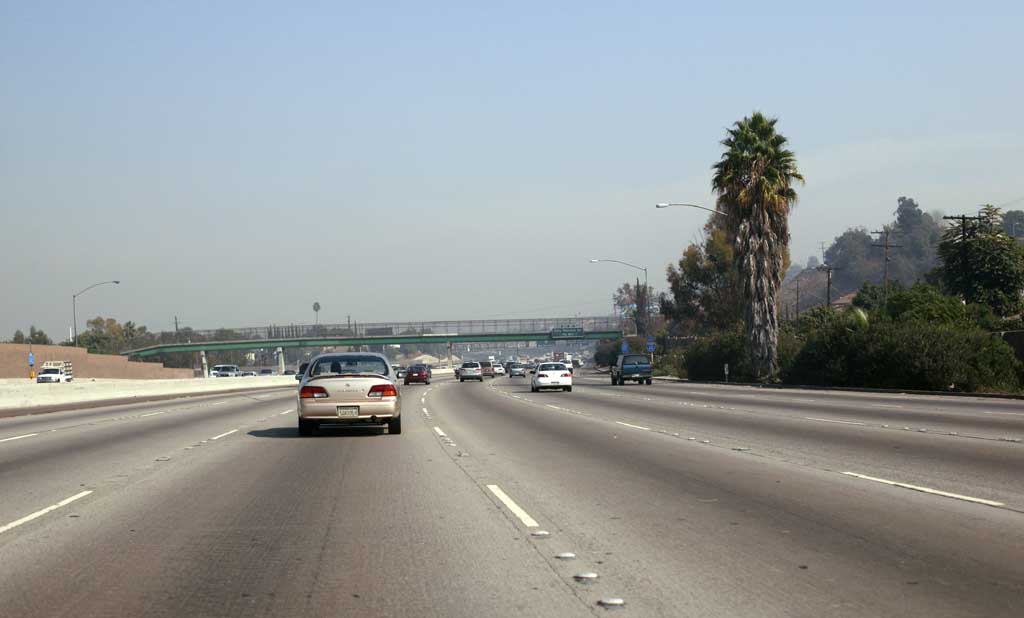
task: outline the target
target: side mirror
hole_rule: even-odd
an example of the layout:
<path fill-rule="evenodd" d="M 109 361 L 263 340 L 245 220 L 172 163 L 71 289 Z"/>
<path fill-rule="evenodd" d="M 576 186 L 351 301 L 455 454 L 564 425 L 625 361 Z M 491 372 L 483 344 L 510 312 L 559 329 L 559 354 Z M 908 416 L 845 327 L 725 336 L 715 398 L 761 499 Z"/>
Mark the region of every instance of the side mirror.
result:
<path fill-rule="evenodd" d="M 301 381 L 302 377 L 302 375 L 301 374 L 297 374 L 296 373 L 295 378 L 297 381 Z"/>

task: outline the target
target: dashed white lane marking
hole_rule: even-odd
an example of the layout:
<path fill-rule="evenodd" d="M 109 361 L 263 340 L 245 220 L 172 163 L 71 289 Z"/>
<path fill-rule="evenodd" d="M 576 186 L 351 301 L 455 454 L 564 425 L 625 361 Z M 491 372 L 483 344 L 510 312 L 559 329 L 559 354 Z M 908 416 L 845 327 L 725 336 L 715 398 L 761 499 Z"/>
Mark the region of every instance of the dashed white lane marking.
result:
<path fill-rule="evenodd" d="M 0 534 L 26 523 L 64 506 L 93 493 L 91 490 L 86 490 L 24 517 L 0 527 Z"/>
<path fill-rule="evenodd" d="M 139 418 L 143 418 L 158 415 L 163 414 L 166 412 L 164 411 L 160 411 L 156 412 L 153 412 L 145 414 L 139 416 Z"/>
<path fill-rule="evenodd" d="M 842 474 L 853 477 L 921 492 L 990 506 L 1001 507 L 1005 503 L 990 500 L 957 494 L 934 489 L 865 475 L 853 472 L 845 471 Z"/>
<path fill-rule="evenodd" d="M 215 402 L 210 405 L 212 406 L 221 405 L 229 403 L 228 401 L 218 401 L 220 402 Z"/>
<path fill-rule="evenodd" d="M 36 433 L 33 433 L 16 436 L 11 437 L 2 439 L 0 439 L 0 443 L 5 442 L 17 440 L 32 437 L 40 434 Z"/>
<path fill-rule="evenodd" d="M 439 437 L 445 437 L 448 435 L 439 427 L 436 426 L 432 428 Z"/>
<path fill-rule="evenodd" d="M 421 404 L 425 404 L 425 396 L 422 396 L 421 399 Z"/>
<path fill-rule="evenodd" d="M 983 413 L 988 414 L 1001 415 L 1005 415 L 1024 416 L 1024 413 L 1016 412 L 989 411 L 983 411 Z"/>
<path fill-rule="evenodd" d="M 529 514 L 516 503 L 497 485 L 487 485 L 487 487 L 513 514 L 517 516 L 524 525 L 530 528 L 537 527 L 540 525 Z"/>
<path fill-rule="evenodd" d="M 285 415 L 295 411 L 294 409 L 288 409 L 279 413 L 279 415 Z"/>
<path fill-rule="evenodd" d="M 840 420 L 819 418 L 813 417 L 801 417 L 807 420 L 811 420 L 815 421 L 833 423 L 853 425 L 862 426 L 866 426 L 866 423 Z"/>
<path fill-rule="evenodd" d="M 650 431 L 650 428 L 631 424 L 619 421 L 616 421 L 616 424 L 635 429 L 646 431 Z"/>
<path fill-rule="evenodd" d="M 428 409 L 424 407 L 423 409 L 422 407 L 422 412 L 425 414 L 429 415 L 429 413 Z"/>
<path fill-rule="evenodd" d="M 871 403 L 872 407 L 880 408 L 901 409 L 905 407 L 903 405 L 889 404 L 872 404 Z"/>
<path fill-rule="evenodd" d="M 561 407 L 550 404 L 545 404 L 545 406 L 551 409 L 559 410 L 563 410 L 562 409 Z"/>
<path fill-rule="evenodd" d="M 234 429 L 218 435 L 211 438 L 210 439 L 211 441 L 220 439 L 227 436 L 237 432 L 238 430 L 239 429 Z"/>

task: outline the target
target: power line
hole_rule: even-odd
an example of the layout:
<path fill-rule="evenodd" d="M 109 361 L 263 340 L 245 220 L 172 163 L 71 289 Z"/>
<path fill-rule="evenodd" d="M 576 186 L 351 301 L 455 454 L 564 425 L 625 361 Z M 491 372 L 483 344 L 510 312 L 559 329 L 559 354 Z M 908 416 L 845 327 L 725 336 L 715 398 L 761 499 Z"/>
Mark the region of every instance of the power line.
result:
<path fill-rule="evenodd" d="M 889 248 L 902 248 L 902 245 L 893 245 L 889 242 L 891 231 L 884 227 L 882 231 L 871 232 L 885 238 L 882 244 L 871 244 L 875 247 L 884 247 L 883 284 L 883 307 L 887 307 L 888 285 L 888 267 L 890 259 L 889 252 Z"/>

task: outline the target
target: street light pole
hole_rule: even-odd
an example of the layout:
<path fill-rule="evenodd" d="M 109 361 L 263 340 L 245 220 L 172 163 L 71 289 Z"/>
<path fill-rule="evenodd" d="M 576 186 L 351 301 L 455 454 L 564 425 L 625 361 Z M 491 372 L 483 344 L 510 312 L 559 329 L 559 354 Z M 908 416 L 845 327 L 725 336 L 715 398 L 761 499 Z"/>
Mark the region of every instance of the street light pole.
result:
<path fill-rule="evenodd" d="M 76 301 L 78 296 L 98 286 L 106 284 L 113 284 L 117 285 L 121 282 L 118 280 L 113 280 L 109 281 L 104 281 L 93 284 L 72 295 L 73 305 L 73 328 L 72 343 L 73 347 L 77 347 L 77 316 Z"/>
<path fill-rule="evenodd" d="M 644 293 L 645 301 L 643 321 L 646 327 L 648 318 L 649 308 L 649 298 L 647 298 L 649 290 L 648 281 L 648 268 L 622 261 L 613 259 L 591 259 L 590 263 L 609 262 L 616 263 L 642 271 L 645 277 L 644 282 Z"/>
<path fill-rule="evenodd" d="M 659 203 L 654 206 L 658 209 L 662 209 L 670 207 L 688 207 L 701 209 L 710 212 L 726 216 L 727 213 L 713 208 L 710 208 L 696 204 L 686 203 Z"/>

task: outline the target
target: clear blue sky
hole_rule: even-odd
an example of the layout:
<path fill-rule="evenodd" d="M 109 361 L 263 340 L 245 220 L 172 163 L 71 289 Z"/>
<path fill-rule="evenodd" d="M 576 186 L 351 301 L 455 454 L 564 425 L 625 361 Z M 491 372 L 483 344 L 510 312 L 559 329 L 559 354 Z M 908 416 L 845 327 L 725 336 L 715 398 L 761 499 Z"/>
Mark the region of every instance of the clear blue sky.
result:
<path fill-rule="evenodd" d="M 925 209 L 957 212 L 1024 196 L 1024 124 L 1020 3 L 921 3 L 894 13 L 889 2 L 838 15 L 822 4 L 731 3 L 708 10 L 686 9 L 682 3 L 511 3 L 502 9 L 475 3 L 336 3 L 7 2 L 0 4 L 0 221 L 4 233 L 0 338 L 33 323 L 62 339 L 70 324 L 70 292 L 101 279 L 121 278 L 124 285 L 94 290 L 82 299 L 80 324 L 97 313 L 168 330 L 175 314 L 194 328 L 310 321 L 312 301 L 322 303 L 321 321 L 501 317 L 607 312 L 613 289 L 633 274 L 626 268 L 587 262 L 592 257 L 616 258 L 648 266 L 655 286 L 664 287 L 663 270 L 699 232 L 706 213 L 688 210 L 655 211 L 652 203 L 669 200 L 711 203 L 710 175 L 726 126 L 756 109 L 778 117 L 808 181 L 792 219 L 792 256 L 801 261 L 851 225 L 877 226 L 889 220 L 900 195 L 913 196 Z"/>

